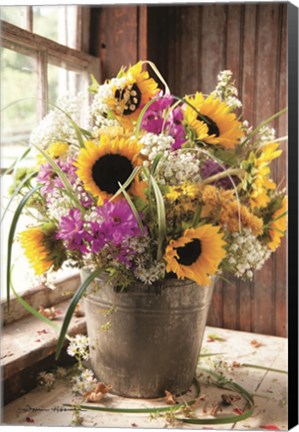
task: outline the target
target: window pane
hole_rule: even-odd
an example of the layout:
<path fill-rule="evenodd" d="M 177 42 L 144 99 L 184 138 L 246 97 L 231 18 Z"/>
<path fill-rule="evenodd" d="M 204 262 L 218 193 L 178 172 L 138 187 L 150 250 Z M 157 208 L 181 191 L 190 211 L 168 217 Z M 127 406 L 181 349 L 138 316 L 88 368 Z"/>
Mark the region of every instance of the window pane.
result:
<path fill-rule="evenodd" d="M 88 85 L 85 77 L 86 75 L 85 71 L 80 72 L 70 70 L 50 64 L 48 66 L 48 74 L 49 96 L 49 102 L 56 103 L 58 97 L 63 96 L 66 92 L 74 95 L 82 90 L 86 90 Z"/>
<path fill-rule="evenodd" d="M 76 48 L 76 41 L 77 31 L 76 27 L 77 19 L 77 6 L 60 6 L 33 6 L 33 32 L 45 37 L 72 48 Z"/>
<path fill-rule="evenodd" d="M 31 131 L 37 124 L 37 89 L 38 85 L 36 67 L 36 60 L 32 57 L 2 47 L 1 52 L 2 80 L 1 78 L 1 109 L 5 108 L 1 116 L 1 147 L 2 153 L 1 164 L 1 168 L 8 168 L 17 157 L 22 153 L 24 148 L 27 144 Z"/>
<path fill-rule="evenodd" d="M 5 6 L 1 7 L 1 19 L 6 21 L 17 26 L 24 28 L 26 28 L 26 11 L 27 7 L 25 6 Z"/>

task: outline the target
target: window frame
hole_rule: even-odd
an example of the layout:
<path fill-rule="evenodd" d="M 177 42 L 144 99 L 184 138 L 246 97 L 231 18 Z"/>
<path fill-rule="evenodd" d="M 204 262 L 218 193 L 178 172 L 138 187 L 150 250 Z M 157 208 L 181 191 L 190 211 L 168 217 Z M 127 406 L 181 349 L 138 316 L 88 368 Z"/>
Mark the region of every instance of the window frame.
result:
<path fill-rule="evenodd" d="M 38 84 L 37 93 L 37 119 L 39 123 L 48 114 L 48 64 L 61 67 L 76 72 L 84 72 L 86 77 L 86 83 L 91 74 L 100 82 L 100 58 L 87 54 L 89 42 L 88 34 L 90 14 L 90 7 L 77 6 L 77 31 L 76 44 L 78 49 L 71 48 L 32 32 L 32 7 L 27 7 L 26 24 L 29 29 L 22 28 L 3 20 L 0 20 L 1 28 L 1 47 L 15 51 L 22 54 L 29 55 L 36 59 Z M 69 289 L 69 297 L 73 294 L 78 287 L 79 279 L 79 271 L 77 275 L 67 275 L 60 278 L 55 285 L 57 285 L 57 292 L 63 292 L 65 287 Z M 21 296 L 25 296 L 29 303 L 34 305 L 35 299 L 39 297 L 42 291 L 47 290 L 46 286 L 37 286 L 19 293 Z M 4 325 L 24 317 L 27 314 L 24 310 L 24 315 L 20 314 L 18 301 L 13 294 L 10 309 L 11 319 L 4 319 Z M 55 304 L 65 299 L 65 294 L 47 296 L 50 303 Z M 1 301 L 2 312 L 6 307 L 6 298 Z M 1 169 L 0 175 L 3 175 L 6 169 Z M 83 28 L 85 31 L 83 35 Z"/>

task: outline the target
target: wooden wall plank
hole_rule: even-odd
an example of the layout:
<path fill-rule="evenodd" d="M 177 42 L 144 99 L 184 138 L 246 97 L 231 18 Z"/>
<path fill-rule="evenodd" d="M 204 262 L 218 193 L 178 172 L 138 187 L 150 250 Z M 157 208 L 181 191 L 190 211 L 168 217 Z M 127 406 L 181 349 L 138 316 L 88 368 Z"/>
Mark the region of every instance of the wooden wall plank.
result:
<path fill-rule="evenodd" d="M 202 6 L 201 48 L 200 59 L 198 65 L 201 69 L 202 76 L 199 85 L 204 93 L 209 93 L 214 89 L 218 73 L 225 68 L 226 36 L 226 6 L 222 4 L 206 4 Z"/>
<path fill-rule="evenodd" d="M 92 18 L 91 21 L 92 27 L 91 32 L 93 39 L 91 42 L 91 52 L 95 55 L 101 57 L 101 73 L 102 81 L 116 75 L 122 65 L 127 65 L 136 63 L 138 55 L 138 7 L 133 5 L 126 6 L 104 6 L 100 8 L 91 8 L 91 14 Z"/>
<path fill-rule="evenodd" d="M 275 304 L 275 327 L 273 333 L 279 336 L 286 336 L 287 332 L 287 293 L 286 289 L 287 285 L 286 252 L 286 239 L 284 238 L 280 247 L 276 252 L 274 257 L 275 263 L 275 273 L 274 278 L 276 283 L 275 296 L 274 300 Z M 282 29 L 279 40 L 279 51 L 277 67 L 277 74 L 276 81 L 277 95 L 276 99 L 277 103 L 276 110 L 286 107 L 288 103 L 287 96 L 287 10 L 286 5 L 280 5 L 279 15 L 280 25 Z M 284 178 L 281 187 L 286 187 L 287 170 L 287 141 L 280 143 L 280 147 L 283 151 L 283 156 L 277 160 L 276 167 L 276 175 L 278 180 Z M 279 136 L 285 136 L 287 129 L 287 113 L 279 118 L 275 124 Z"/>
<path fill-rule="evenodd" d="M 226 29 L 225 27 L 226 37 L 222 40 L 226 41 L 225 50 L 225 69 L 231 70 L 239 93 L 240 91 L 242 80 L 241 81 L 242 71 L 241 53 L 242 45 L 242 30 L 241 26 L 242 20 L 242 5 L 226 5 Z M 222 326 L 225 328 L 234 329 L 238 329 L 240 321 L 238 311 L 240 306 L 239 304 L 240 296 L 238 279 L 230 277 L 231 284 L 223 284 L 223 301 L 222 305 L 223 311 L 223 321 Z"/>
<path fill-rule="evenodd" d="M 276 71 L 278 46 L 279 28 L 278 24 L 279 18 L 277 6 L 272 4 L 257 4 L 256 50 L 256 76 L 254 97 L 255 99 L 255 126 L 273 114 L 277 108 L 275 99 L 276 89 Z M 264 265 L 261 271 L 255 272 L 254 283 L 254 307 L 252 321 L 252 327 L 254 332 L 262 332 L 268 334 L 273 334 L 274 330 L 275 312 L 274 304 L 275 294 L 275 260 L 273 254 Z"/>

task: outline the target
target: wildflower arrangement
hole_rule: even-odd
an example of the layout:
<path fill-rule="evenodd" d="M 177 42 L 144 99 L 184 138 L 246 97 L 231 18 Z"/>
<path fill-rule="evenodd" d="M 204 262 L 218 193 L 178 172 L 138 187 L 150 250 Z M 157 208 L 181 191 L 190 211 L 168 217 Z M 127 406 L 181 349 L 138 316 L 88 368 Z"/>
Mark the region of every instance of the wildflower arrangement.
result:
<path fill-rule="evenodd" d="M 80 95 L 67 100 L 48 114 L 31 136 L 31 148 L 38 150 L 37 168 L 22 174 L 14 194 L 28 192 L 19 206 L 36 211 L 37 222 L 19 235 L 19 240 L 30 263 L 37 275 L 45 275 L 57 270 L 66 262 L 78 268 L 88 267 L 92 275 L 89 282 L 101 272 L 107 273 L 115 285 L 125 288 L 135 282 L 150 284 L 169 278 L 188 279 L 205 286 L 210 284 L 212 276 L 224 274 L 250 279 L 278 247 L 286 230 L 287 199 L 285 190 L 280 190 L 272 179 L 270 163 L 280 156 L 279 140 L 268 124 L 286 110 L 280 111 L 254 129 L 240 115 L 242 105 L 230 71 L 219 72 L 216 88 L 208 96 L 198 91 L 182 98 L 172 95 L 155 66 L 151 64 L 163 85 L 164 91 L 144 68 L 146 62 L 141 62 L 120 70 L 117 76 L 100 85 L 94 78 L 89 89 L 91 94 L 87 125 L 79 125 Z"/>

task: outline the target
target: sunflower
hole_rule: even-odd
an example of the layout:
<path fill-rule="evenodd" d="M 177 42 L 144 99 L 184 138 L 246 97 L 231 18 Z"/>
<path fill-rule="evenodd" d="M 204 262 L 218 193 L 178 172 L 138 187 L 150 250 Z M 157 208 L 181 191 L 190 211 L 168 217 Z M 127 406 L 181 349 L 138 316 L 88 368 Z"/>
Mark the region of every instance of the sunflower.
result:
<path fill-rule="evenodd" d="M 142 70 L 142 60 L 136 64 L 132 66 L 126 71 L 122 68 L 118 75 L 117 79 L 111 80 L 113 97 L 111 97 L 107 100 L 107 104 L 120 122 L 125 128 L 131 129 L 133 125 L 133 122 L 137 121 L 139 115 L 142 109 L 146 104 L 150 100 L 157 95 L 159 91 L 158 86 L 154 79 L 150 78 L 148 72 Z"/>
<path fill-rule="evenodd" d="M 216 145 L 220 145 L 228 149 L 232 149 L 237 145 L 244 134 L 241 128 L 241 122 L 238 121 L 235 114 L 231 112 L 229 106 L 214 96 L 211 95 L 205 99 L 202 93 L 196 92 L 195 97 L 186 97 L 187 104 L 184 113 L 185 124 L 195 133 L 197 139 L 208 144 Z M 190 103 L 194 108 L 189 105 Z"/>
<path fill-rule="evenodd" d="M 73 163 L 77 168 L 76 172 L 78 176 L 82 181 L 86 190 L 98 198 L 98 205 L 101 205 L 105 199 L 109 199 L 116 193 L 119 188 L 119 183 L 124 184 L 133 171 L 135 167 L 143 163 L 139 157 L 140 145 L 135 141 L 130 138 L 122 136 L 112 137 L 108 135 L 102 135 L 99 140 L 98 144 L 92 141 L 87 141 L 84 148 L 82 148 L 78 156 L 77 161 Z M 140 186 L 138 176 L 135 177 L 127 189 L 133 194 L 140 192 Z"/>
<path fill-rule="evenodd" d="M 48 250 L 47 245 L 47 240 L 46 236 L 41 227 L 34 227 L 28 229 L 24 231 L 19 234 L 19 241 L 25 252 L 24 253 L 32 267 L 37 275 L 40 275 L 47 271 L 54 263 L 54 259 L 50 257 L 52 251 Z"/>
<path fill-rule="evenodd" d="M 214 275 L 217 271 L 219 265 L 226 254 L 224 247 L 226 243 L 222 238 L 223 234 L 219 232 L 220 228 L 209 224 L 185 230 L 183 236 L 176 240 L 171 240 L 167 247 L 164 258 L 167 264 L 166 271 L 175 273 L 179 279 L 187 278 L 193 280 L 203 286 L 210 285 L 211 281 L 209 276 Z"/>
<path fill-rule="evenodd" d="M 275 251 L 279 246 L 281 242 L 281 237 L 283 237 L 286 230 L 287 220 L 286 214 L 287 210 L 287 197 L 284 197 L 280 208 L 273 214 L 272 219 L 269 226 L 269 235 L 271 239 L 272 240 L 268 243 L 268 247 L 273 251 Z"/>

